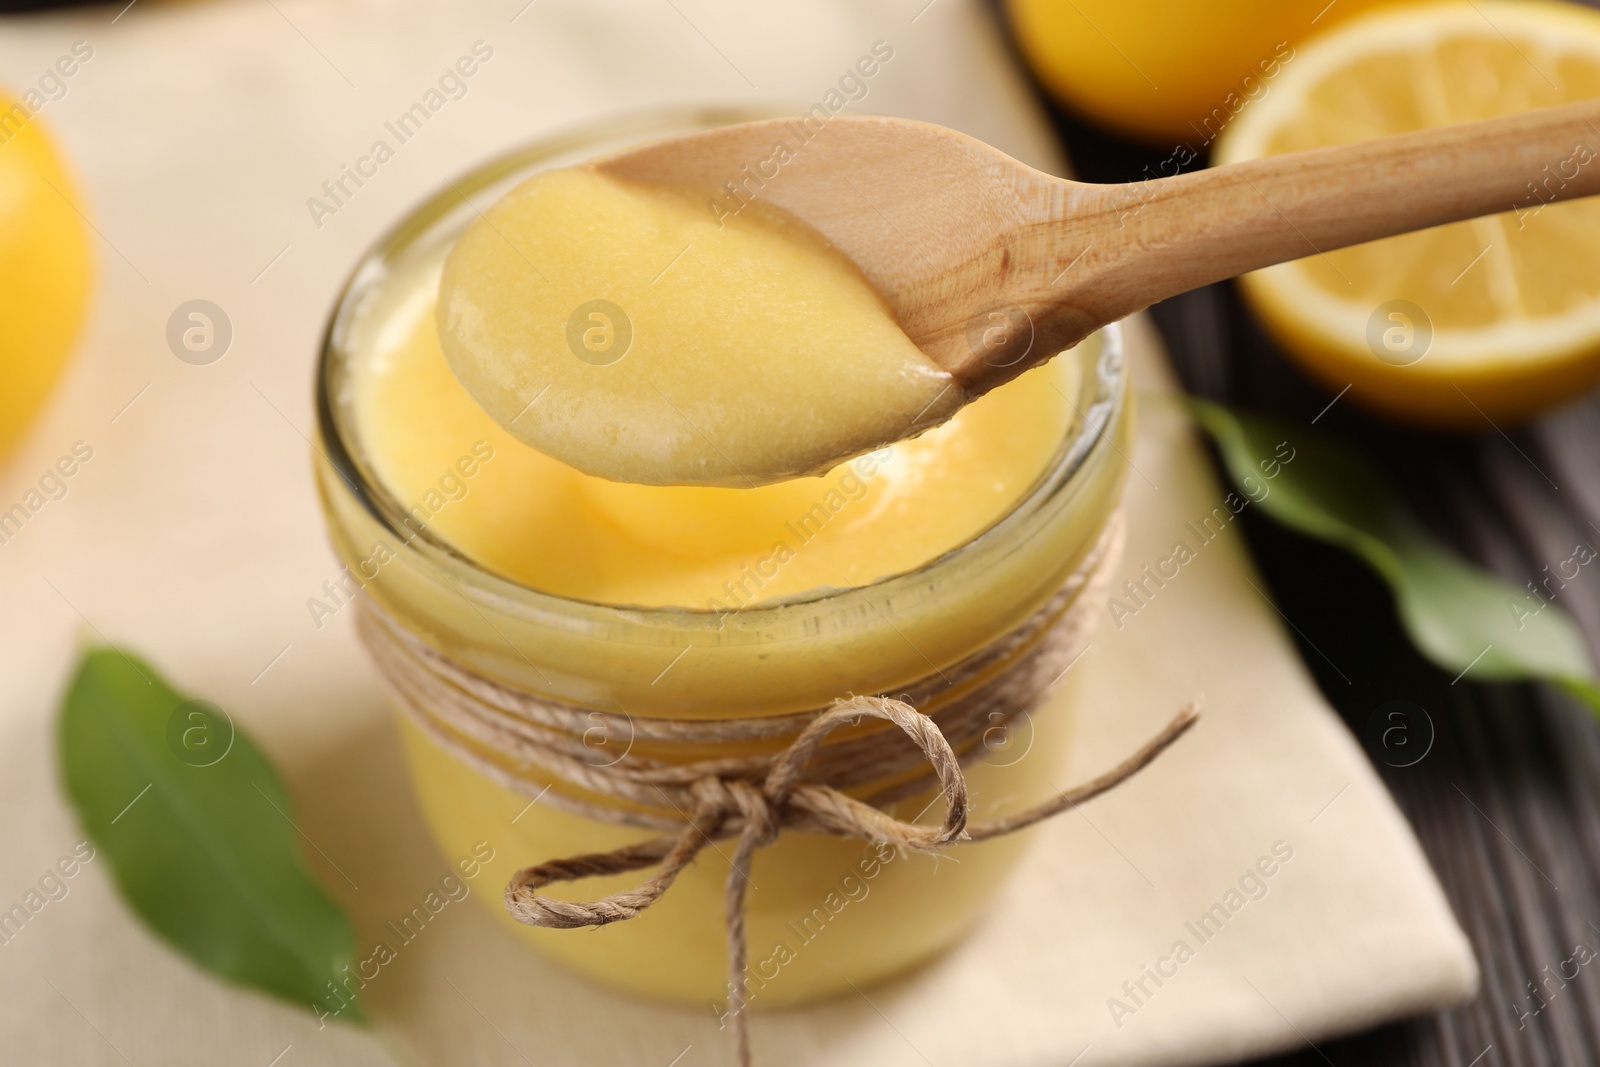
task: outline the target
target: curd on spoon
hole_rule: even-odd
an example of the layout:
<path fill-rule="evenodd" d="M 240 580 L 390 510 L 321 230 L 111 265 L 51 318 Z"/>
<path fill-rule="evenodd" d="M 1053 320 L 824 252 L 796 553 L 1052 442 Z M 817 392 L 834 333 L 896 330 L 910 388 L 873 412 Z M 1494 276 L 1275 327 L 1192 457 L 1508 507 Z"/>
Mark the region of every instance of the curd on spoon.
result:
<path fill-rule="evenodd" d="M 807 226 L 759 202 L 723 221 L 687 192 L 622 180 L 582 167 L 544 172 L 517 186 L 464 233 L 445 262 L 437 319 L 443 350 L 455 375 L 496 422 L 522 441 L 584 472 L 623 482 L 748 487 L 825 471 L 839 462 L 943 421 L 964 402 L 963 391 L 902 332 L 883 299 L 847 259 Z"/>

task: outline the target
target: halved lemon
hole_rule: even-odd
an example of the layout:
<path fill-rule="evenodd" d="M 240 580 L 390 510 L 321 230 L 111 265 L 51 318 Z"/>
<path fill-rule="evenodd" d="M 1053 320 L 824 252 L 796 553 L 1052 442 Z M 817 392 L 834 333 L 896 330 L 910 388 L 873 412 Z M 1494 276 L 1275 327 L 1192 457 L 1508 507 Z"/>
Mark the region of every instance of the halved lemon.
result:
<path fill-rule="evenodd" d="M 1240 279 L 1243 294 L 1271 334 L 1322 384 L 1395 419 L 1443 428 L 1467 429 L 1515 423 L 1580 394 L 1600 379 L 1600 197 L 1531 207 L 1338 250 L 1255 272 Z M 1475 0 L 1388 8 L 1360 17 L 1303 46 L 1265 95 L 1244 110 L 1218 141 L 1213 162 L 1219 164 L 1510 113 L 1600 96 L 1600 13 L 1548 0 Z M 1576 144 L 1571 153 L 1551 160 L 1539 184 L 1544 198 L 1580 167 L 1600 167 L 1592 149 Z"/>

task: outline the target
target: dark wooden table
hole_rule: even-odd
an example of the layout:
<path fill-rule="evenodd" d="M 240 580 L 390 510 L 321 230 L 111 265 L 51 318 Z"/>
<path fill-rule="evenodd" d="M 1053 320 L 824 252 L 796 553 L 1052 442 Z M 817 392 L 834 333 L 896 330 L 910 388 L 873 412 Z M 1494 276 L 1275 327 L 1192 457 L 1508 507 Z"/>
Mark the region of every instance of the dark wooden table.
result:
<path fill-rule="evenodd" d="M 1386 587 L 1350 557 L 1281 529 L 1251 510 L 1243 521 L 1250 548 L 1279 606 L 1300 633 L 1301 652 L 1329 700 L 1360 737 L 1378 706 L 1399 698 L 1421 705 L 1435 726 L 1436 741 L 1426 757 L 1412 767 L 1379 769 L 1417 833 L 1478 956 L 1484 977 L 1475 1002 L 1453 1011 L 1411 1019 L 1361 1036 L 1322 1043 L 1261 1063 L 1284 1067 L 1422 1064 L 1461 1067 L 1600 1064 L 1600 725 L 1586 709 L 1549 687 L 1458 684 L 1418 657 L 1399 628 Z M 1389 470 L 1427 526 L 1462 553 L 1520 586 L 1569 557 L 1579 542 L 1600 548 L 1600 399 L 1591 394 L 1529 428 L 1504 435 L 1486 423 L 1480 434 L 1450 438 L 1413 433 L 1373 420 L 1345 401 L 1334 405 L 1317 427 L 1359 444 Z M 1258 327 L 1227 282 L 1170 301 L 1152 310 L 1180 375 L 1191 392 L 1309 424 L 1333 397 L 1298 373 Z M 1053 109 L 1078 178 L 1106 182 L 1137 180 L 1172 153 L 1126 143 Z M 1590 565 L 1558 595 L 1600 657 L 1600 565 Z"/>
<path fill-rule="evenodd" d="M 1426 710 L 1437 732 L 1434 746 L 1419 764 L 1397 769 L 1375 761 L 1419 837 L 1481 962 L 1483 989 L 1471 1005 L 1272 1061 L 1277 1064 L 1586 1065 L 1600 1062 L 1600 973 L 1600 903 L 1600 726 L 1586 709 L 1550 687 L 1458 684 L 1419 658 L 1398 626 L 1387 589 L 1352 558 L 1251 516 L 1244 529 L 1278 604 L 1298 630 L 1302 653 L 1324 692 L 1359 737 L 1378 707 L 1391 699 L 1411 700 Z M 1525 431 L 1447 440 L 1398 431 L 1338 404 L 1317 425 L 1367 448 L 1391 472 L 1429 528 L 1459 551 L 1519 585 L 1569 557 L 1578 543 L 1600 546 L 1600 402 L 1591 397 Z M 1230 287 L 1223 284 L 1170 302 L 1154 312 L 1183 380 L 1195 393 L 1309 422 L 1332 398 L 1294 372 L 1250 319 Z M 1600 652 L 1600 573 L 1581 573 L 1557 597 Z"/>

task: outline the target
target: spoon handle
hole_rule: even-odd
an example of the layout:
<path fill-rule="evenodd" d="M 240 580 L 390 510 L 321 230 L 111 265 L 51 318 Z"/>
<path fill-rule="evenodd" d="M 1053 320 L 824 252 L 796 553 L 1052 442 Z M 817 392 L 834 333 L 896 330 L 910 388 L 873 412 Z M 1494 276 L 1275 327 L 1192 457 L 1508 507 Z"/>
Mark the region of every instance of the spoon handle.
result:
<path fill-rule="evenodd" d="M 1054 258 L 1065 264 L 1081 256 L 1083 269 L 1070 271 L 1056 298 L 1110 322 L 1168 297 L 1248 271 L 1366 241 L 1474 217 L 1516 210 L 1519 229 L 1542 204 L 1600 193 L 1600 99 L 1507 116 L 1275 156 L 1123 186 L 1080 186 L 1060 219 Z"/>

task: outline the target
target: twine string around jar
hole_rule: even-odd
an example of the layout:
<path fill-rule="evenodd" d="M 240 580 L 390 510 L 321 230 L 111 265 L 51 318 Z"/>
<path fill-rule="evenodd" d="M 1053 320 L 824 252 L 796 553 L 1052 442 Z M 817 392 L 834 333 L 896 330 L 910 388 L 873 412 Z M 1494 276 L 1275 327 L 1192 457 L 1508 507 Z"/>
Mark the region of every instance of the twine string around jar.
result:
<path fill-rule="evenodd" d="M 1122 526 L 1119 513 L 1059 590 L 1021 625 L 974 654 L 899 694 L 850 696 L 821 709 L 791 715 L 729 720 L 627 719 L 627 727 L 655 750 L 751 743 L 775 750 L 752 755 L 673 759 L 633 753 L 602 767 L 583 759 L 585 732 L 616 717 L 507 686 L 459 665 L 365 600 L 358 620 L 362 637 L 411 718 L 448 751 L 500 785 L 593 819 L 663 831 L 657 836 L 613 850 L 552 860 L 516 871 L 505 888 L 506 908 L 520 923 L 558 929 L 599 926 L 632 918 L 664 896 L 680 873 L 713 841 L 736 837 L 724 894 L 728 966 L 728 1013 L 741 1066 L 751 1062 L 747 1023 L 745 893 L 753 854 L 786 830 L 822 833 L 924 852 L 1009 834 L 1070 809 L 1121 784 L 1164 752 L 1197 721 L 1192 703 L 1133 754 L 1107 772 L 1026 810 L 979 823 L 971 822 L 963 761 L 980 751 L 986 732 L 1033 707 L 1087 647 L 1096 594 L 1106 586 L 1120 546 Z M 546 885 L 648 869 L 655 870 L 637 886 L 593 901 L 556 900 L 537 893 Z M 903 821 L 885 810 L 895 802 L 936 788 L 946 807 L 937 827 Z M 524 772 L 530 767 L 547 779 L 542 785 Z"/>

